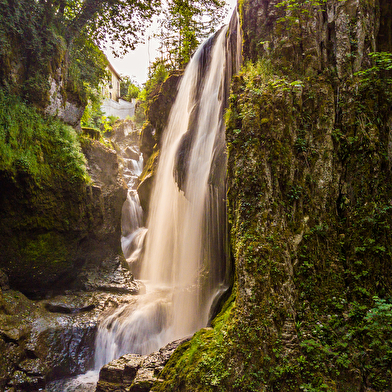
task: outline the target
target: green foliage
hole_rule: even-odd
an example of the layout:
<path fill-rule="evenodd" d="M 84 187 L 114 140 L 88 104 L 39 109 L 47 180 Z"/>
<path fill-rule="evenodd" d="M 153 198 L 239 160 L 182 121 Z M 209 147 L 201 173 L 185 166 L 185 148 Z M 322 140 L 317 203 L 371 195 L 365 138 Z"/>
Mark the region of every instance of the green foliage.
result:
<path fill-rule="evenodd" d="M 217 26 L 221 23 L 226 13 L 225 8 L 225 2 L 220 0 L 207 1 L 171 0 L 168 3 L 168 7 L 163 10 L 163 18 L 160 20 L 161 24 L 161 32 L 157 35 L 161 42 L 161 61 L 164 61 L 167 67 L 171 69 L 181 68 L 188 63 L 193 53 L 199 45 L 201 41 L 205 39 L 215 31 Z"/>
<path fill-rule="evenodd" d="M 149 69 L 149 77 L 145 85 L 145 93 L 146 97 L 153 95 L 163 82 L 166 80 L 169 75 L 169 71 L 164 62 L 159 61 L 155 61 Z"/>
<path fill-rule="evenodd" d="M 134 99 L 138 98 L 141 89 L 137 83 L 137 82 L 128 76 L 123 76 L 122 74 L 121 78 L 120 87 L 120 94 L 122 98 L 127 100 L 130 101 Z"/>
<path fill-rule="evenodd" d="M 132 84 L 129 85 L 126 97 L 127 100 L 130 101 L 133 99 L 139 98 L 138 97 L 140 93 L 140 87 L 137 85 L 132 83 Z"/>
<path fill-rule="evenodd" d="M 96 45 L 93 41 L 82 36 L 78 36 L 74 41 L 69 56 L 69 63 L 67 79 L 68 87 L 68 91 L 78 94 L 82 103 L 87 104 L 89 101 L 95 111 L 100 102 L 100 86 L 103 81 L 109 80 L 109 74 L 106 68 L 108 64 L 107 59 L 101 50 Z"/>
<path fill-rule="evenodd" d="M 137 106 L 135 110 L 135 120 L 137 124 L 142 125 L 145 119 L 145 114 L 148 107 L 152 98 L 158 93 L 161 85 L 167 79 L 169 75 L 169 71 L 167 67 L 164 62 L 156 60 L 150 67 L 149 70 L 149 75 L 148 79 L 143 88 L 138 95 L 138 102 Z"/>
<path fill-rule="evenodd" d="M 85 163 L 85 158 L 81 152 L 78 138 L 74 130 L 57 120 L 51 118 L 45 119 L 40 116 L 35 109 L 29 107 L 14 96 L 7 95 L 0 89 L 0 154 L 2 158 L 0 162 L 0 172 L 7 173 L 15 182 L 20 177 L 28 178 L 33 183 L 39 185 L 57 178 L 73 182 L 84 182 L 88 180 Z"/>
<path fill-rule="evenodd" d="M 46 6 L 41 2 L 33 2 L 26 0 L 20 0 L 13 2 L 2 0 L 0 18 L 0 87 L 8 86 L 13 90 L 17 91 L 27 99 L 41 106 L 46 106 L 49 99 L 49 75 L 58 78 L 59 75 L 53 75 L 64 60 L 66 51 L 66 43 L 61 33 L 61 28 L 51 16 Z"/>
<path fill-rule="evenodd" d="M 374 52 L 369 54 L 373 63 L 372 67 L 358 72 L 354 75 L 360 78 L 361 90 L 366 90 L 368 95 L 372 98 L 381 92 L 383 95 L 386 102 L 384 103 L 392 102 L 392 53 L 386 52 Z"/>
<path fill-rule="evenodd" d="M 85 108 L 83 115 L 81 119 L 81 126 L 84 127 L 100 128 L 102 120 L 103 113 L 101 109 L 102 100 L 101 96 L 97 94 L 98 95 L 90 95 L 91 98 Z"/>
<path fill-rule="evenodd" d="M 118 117 L 110 115 L 111 116 L 102 116 L 101 119 L 101 124 L 100 126 L 104 133 L 108 132 L 108 133 L 112 131 L 113 130 L 113 126 L 116 122 L 118 119 Z"/>
<path fill-rule="evenodd" d="M 71 0 L 57 0 L 41 1 L 19 0 L 14 1 L 2 0 L 0 19 L 0 87 L 8 87 L 14 92 L 40 107 L 45 108 L 49 102 L 49 93 L 52 81 L 55 80 L 58 86 L 65 85 L 61 93 L 65 99 L 66 91 L 73 93 L 72 99 L 86 105 L 91 89 L 98 88 L 98 83 L 106 78 L 105 67 L 107 62 L 105 57 L 98 47 L 109 38 L 120 43 L 125 51 L 134 47 L 135 43 L 141 41 L 141 26 L 149 24 L 152 15 L 156 12 L 159 1 L 154 0 L 136 3 L 131 0 L 122 1 L 88 0 L 77 1 Z"/>

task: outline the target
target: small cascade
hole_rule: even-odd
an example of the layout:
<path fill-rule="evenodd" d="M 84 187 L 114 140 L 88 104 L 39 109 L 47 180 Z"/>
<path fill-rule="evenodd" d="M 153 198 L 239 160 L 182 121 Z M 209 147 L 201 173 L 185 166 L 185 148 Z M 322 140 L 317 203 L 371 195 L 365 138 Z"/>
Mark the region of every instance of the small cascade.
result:
<path fill-rule="evenodd" d="M 139 146 L 136 144 L 131 146 L 127 146 L 123 153 L 124 167 L 124 177 L 127 181 L 128 191 L 127 199 L 122 208 L 122 233 L 121 244 L 123 253 L 134 274 L 137 274 L 137 263 L 140 257 L 143 247 L 145 237 L 147 230 L 143 225 L 143 212 L 136 189 L 138 179 L 143 169 L 143 156 L 140 152 Z"/>

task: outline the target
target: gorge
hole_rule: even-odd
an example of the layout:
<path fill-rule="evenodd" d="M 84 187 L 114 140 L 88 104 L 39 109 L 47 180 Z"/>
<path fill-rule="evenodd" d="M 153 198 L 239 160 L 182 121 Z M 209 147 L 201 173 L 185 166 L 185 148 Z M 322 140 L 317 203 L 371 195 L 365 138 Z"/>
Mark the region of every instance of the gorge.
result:
<path fill-rule="evenodd" d="M 83 373 L 94 366 L 91 348 L 99 325 L 106 318 L 108 332 L 122 314 L 153 340 L 142 337 L 140 345 L 131 347 L 132 336 L 124 333 L 124 349 L 107 356 L 98 367 L 116 356 L 124 355 L 102 367 L 98 390 L 207 391 L 389 391 L 392 387 L 391 199 L 392 135 L 392 6 L 388 0 L 244 0 L 237 5 L 243 45 L 239 61 L 236 50 L 240 30 L 235 20 L 195 54 L 184 75 L 166 79 L 158 95 L 165 101 L 165 83 L 171 97 L 181 77 L 180 95 L 173 108 L 166 133 L 162 135 L 161 122 L 168 117 L 154 100 L 141 139 L 145 165 L 138 190 L 147 217 L 147 235 L 136 205 L 130 230 L 123 227 L 124 254 L 135 269 L 136 280 L 130 274 L 119 248 L 121 207 L 127 192 L 119 178 L 119 166 L 114 153 L 92 141 L 84 141 L 84 150 L 93 184 L 86 187 L 74 176 L 74 186 L 61 176 L 61 187 L 32 184 L 27 158 L 17 164 L 16 175 L 0 166 L 1 195 L 1 276 L 0 353 L 1 387 L 8 391 L 38 390 L 51 380 Z M 90 298 L 80 296 L 70 305 L 61 296 L 66 289 L 79 290 L 106 289 Z M 70 349 L 62 350 L 54 328 L 43 330 L 61 310 L 57 323 L 69 326 L 63 340 Z M 186 270 L 166 264 L 168 259 L 188 261 Z M 212 52 L 222 44 L 230 50 L 217 56 L 214 67 Z M 152 180 L 156 181 L 149 208 L 145 209 Z M 193 150 L 208 154 L 194 165 Z M 191 334 L 175 348 L 169 342 Z M 138 301 L 151 295 L 152 300 L 139 308 Z M 130 190 L 128 207 L 138 198 Z M 217 276 L 208 265 L 218 262 Z M 32 211 L 31 205 L 39 206 L 38 218 Z M 174 118 L 177 109 L 188 114 Z M 68 355 L 70 351 L 77 353 L 77 362 Z M 53 206 L 53 188 L 59 207 Z M 56 284 L 60 292 L 47 293 Z M 220 80 L 222 67 L 228 80 Z M 201 129 L 208 131 L 200 143 Z M 36 383 L 26 381 L 27 377 L 39 379 Z M 169 343 L 166 355 L 160 348 Z M 73 195 L 70 203 L 63 195 Z M 45 362 L 50 369 L 38 368 Z M 214 86 L 214 93 L 203 89 Z M 102 170 L 102 161 L 110 163 Z M 195 173 L 200 183 L 190 177 Z"/>

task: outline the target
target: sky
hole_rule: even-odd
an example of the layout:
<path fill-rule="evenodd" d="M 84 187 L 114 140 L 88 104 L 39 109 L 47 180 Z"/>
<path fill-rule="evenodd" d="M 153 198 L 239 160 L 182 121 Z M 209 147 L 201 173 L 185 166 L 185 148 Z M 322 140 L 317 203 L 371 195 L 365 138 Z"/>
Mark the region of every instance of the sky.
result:
<path fill-rule="evenodd" d="M 158 50 L 159 44 L 157 40 L 152 37 L 154 32 L 154 26 L 153 26 L 145 32 L 145 39 L 146 43 L 138 45 L 135 50 L 131 51 L 123 57 L 114 57 L 110 50 L 104 51 L 108 59 L 117 72 L 122 76 L 129 76 L 140 85 L 146 82 L 147 78 L 149 64 L 154 61 L 157 56 L 158 58 Z M 238 0 L 225 0 L 229 4 L 230 10 L 224 23 L 228 23 L 237 1 Z"/>

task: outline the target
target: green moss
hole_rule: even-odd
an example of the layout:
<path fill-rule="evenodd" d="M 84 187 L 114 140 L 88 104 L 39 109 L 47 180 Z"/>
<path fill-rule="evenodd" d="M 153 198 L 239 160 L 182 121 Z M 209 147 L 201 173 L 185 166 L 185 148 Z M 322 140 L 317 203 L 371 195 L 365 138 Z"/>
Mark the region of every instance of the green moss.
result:
<path fill-rule="evenodd" d="M 229 374 L 225 367 L 223 359 L 224 359 L 227 333 L 223 328 L 233 313 L 234 303 L 234 296 L 232 295 L 214 321 L 213 328 L 206 328 L 201 330 L 194 335 L 192 340 L 181 345 L 172 356 L 164 370 L 159 376 L 162 381 L 154 385 L 152 391 L 176 391 L 180 389 L 184 390 L 201 391 L 224 391 L 225 380 Z M 191 368 L 193 372 L 187 372 Z"/>
<path fill-rule="evenodd" d="M 339 115 L 337 119 L 333 84 L 324 77 L 297 79 L 275 75 L 269 68 L 248 64 L 240 75 L 235 78 L 226 115 L 228 154 L 228 214 L 231 231 L 231 247 L 235 262 L 235 299 L 213 324 L 213 329 L 199 331 L 186 348 L 178 352 L 162 373 L 165 381 L 161 389 L 184 391 L 359 391 L 366 387 L 378 391 L 391 389 L 392 337 L 388 324 L 392 294 L 392 239 L 390 234 L 392 189 L 388 147 L 389 139 L 390 98 L 388 89 L 377 81 L 354 78 L 339 89 Z M 367 316 L 374 315 L 378 321 Z"/>
<path fill-rule="evenodd" d="M 51 118 L 45 119 L 39 115 L 37 111 L 20 101 L 17 97 L 7 95 L 0 89 L 0 153 L 2 157 L 0 164 L 0 170 L 17 181 L 18 176 L 27 177 L 32 184 L 39 184 L 52 181 L 57 178 L 65 177 L 67 181 L 75 182 L 85 182 L 87 178 L 85 159 L 82 153 L 76 132 L 70 127 L 65 125 L 59 121 Z"/>
<path fill-rule="evenodd" d="M 0 246 L 2 250 L 0 257 L 0 265 L 9 276 L 12 284 L 25 291 L 42 288 L 50 285 L 66 272 L 71 272 L 75 261 L 75 239 L 83 233 L 88 225 L 86 202 L 86 187 L 88 179 L 84 155 L 82 154 L 78 136 L 73 129 L 52 118 L 44 118 L 34 109 L 12 96 L 7 96 L 0 90 L 0 153 L 2 157 L 0 164 L 0 182 L 2 191 L 0 197 Z"/>

